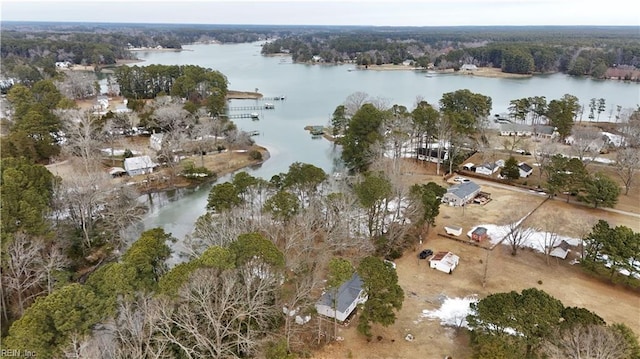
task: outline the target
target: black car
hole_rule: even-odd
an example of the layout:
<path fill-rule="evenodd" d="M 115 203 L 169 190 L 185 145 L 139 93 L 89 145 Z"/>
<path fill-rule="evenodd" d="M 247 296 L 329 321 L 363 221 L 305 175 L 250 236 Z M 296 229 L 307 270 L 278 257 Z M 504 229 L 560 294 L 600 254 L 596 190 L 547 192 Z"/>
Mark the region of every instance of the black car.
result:
<path fill-rule="evenodd" d="M 421 259 L 425 259 L 432 255 L 433 255 L 433 251 L 429 249 L 425 249 L 421 251 L 418 256 L 420 260 Z"/>

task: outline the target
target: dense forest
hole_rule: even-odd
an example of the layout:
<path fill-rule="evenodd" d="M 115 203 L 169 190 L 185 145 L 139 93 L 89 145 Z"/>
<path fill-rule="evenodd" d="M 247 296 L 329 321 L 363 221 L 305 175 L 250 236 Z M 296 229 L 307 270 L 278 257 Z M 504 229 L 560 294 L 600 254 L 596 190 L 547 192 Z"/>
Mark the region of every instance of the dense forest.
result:
<path fill-rule="evenodd" d="M 5 73 L 25 72 L 24 65 L 50 69 L 56 61 L 68 61 L 76 64 L 105 65 L 114 64 L 117 59 L 134 58 L 128 48 L 157 47 L 181 49 L 182 45 L 200 42 L 241 43 L 267 40 L 262 49 L 262 54 L 289 53 L 296 62 L 319 61 L 329 63 L 353 62 L 362 65 L 399 64 L 407 60 L 419 67 L 427 67 L 431 64 L 440 69 L 458 69 L 464 64 L 500 68 L 503 72 L 523 74 L 557 72 L 564 72 L 574 76 L 618 77 L 628 80 L 638 79 L 632 72 L 640 67 L 640 37 L 634 27 L 409 27 L 213 25 L 124 24 L 42 23 L 8 23 L 3 25 L 0 53 Z M 607 69 L 619 69 L 615 75 L 607 74 Z"/>
<path fill-rule="evenodd" d="M 395 31 L 391 28 L 367 31 L 359 30 L 340 32 L 328 32 L 308 33 L 280 38 L 263 46 L 262 54 L 290 53 L 294 61 L 305 62 L 314 59 L 328 63 L 353 62 L 362 65 L 399 64 L 407 60 L 420 67 L 428 67 L 430 63 L 441 69 L 453 68 L 457 70 L 464 64 L 501 68 L 503 72 L 524 74 L 564 71 L 572 75 L 604 78 L 608 68 L 614 67 L 635 69 L 640 66 L 640 38 L 630 28 L 572 28 L 554 27 L 545 29 L 532 27 L 519 28 L 402 28 Z"/>

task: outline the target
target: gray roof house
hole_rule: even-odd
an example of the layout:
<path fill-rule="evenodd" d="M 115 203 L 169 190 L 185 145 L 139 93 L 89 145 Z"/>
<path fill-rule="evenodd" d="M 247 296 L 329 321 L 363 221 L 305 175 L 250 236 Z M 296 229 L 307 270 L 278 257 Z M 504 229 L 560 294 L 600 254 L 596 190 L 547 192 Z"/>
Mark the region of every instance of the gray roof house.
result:
<path fill-rule="evenodd" d="M 533 168 L 526 163 L 523 162 L 518 164 L 519 174 L 521 178 L 525 178 L 531 175 L 533 171 Z"/>
<path fill-rule="evenodd" d="M 154 168 L 158 165 L 148 156 L 146 155 L 144 156 L 132 157 L 124 159 L 124 168 L 129 176 L 134 176 L 136 175 L 152 173 Z"/>
<path fill-rule="evenodd" d="M 351 278 L 351 279 L 341 285 L 337 291 L 331 290 L 325 292 L 315 305 L 315 307 L 318 313 L 327 317 L 334 318 L 342 322 L 346 320 L 352 312 L 356 309 L 357 305 L 365 302 L 368 298 L 363 289 L 363 281 L 355 272 Z M 336 299 L 335 304 L 336 307 L 334 311 L 334 298 Z"/>
<path fill-rule="evenodd" d="M 493 162 L 495 163 L 488 162 L 476 167 L 475 172 L 481 174 L 489 176 L 496 172 L 500 169 L 501 165 L 501 163 L 497 162 Z M 503 164 L 502 164 L 503 167 L 505 165 Z"/>
<path fill-rule="evenodd" d="M 471 201 L 480 191 L 480 186 L 472 181 L 467 182 L 454 185 L 447 189 L 447 193 L 443 194 L 442 202 L 447 203 L 452 206 L 461 206 L 465 203 Z"/>

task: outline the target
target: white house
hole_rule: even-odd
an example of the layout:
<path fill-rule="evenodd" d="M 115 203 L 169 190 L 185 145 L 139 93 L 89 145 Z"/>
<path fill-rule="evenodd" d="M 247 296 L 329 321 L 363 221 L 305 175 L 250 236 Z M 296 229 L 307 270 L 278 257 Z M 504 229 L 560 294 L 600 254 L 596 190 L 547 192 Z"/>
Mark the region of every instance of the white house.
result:
<path fill-rule="evenodd" d="M 103 95 L 99 95 L 96 99 L 96 110 L 101 111 L 106 111 L 109 107 L 109 101 L 108 97 Z"/>
<path fill-rule="evenodd" d="M 485 163 L 480 166 L 477 166 L 475 172 L 481 174 L 490 176 L 491 175 L 499 170 L 501 166 L 500 166 L 498 162 L 494 162 L 496 163 Z"/>
<path fill-rule="evenodd" d="M 156 151 L 160 151 L 162 147 L 163 143 L 164 135 L 163 133 L 154 133 L 150 136 L 149 141 L 149 145 L 152 149 Z"/>
<path fill-rule="evenodd" d="M 521 178 L 525 178 L 530 176 L 532 174 L 533 170 L 533 168 L 527 164 L 523 162 L 518 164 L 519 173 Z"/>
<path fill-rule="evenodd" d="M 446 252 L 438 252 L 429 260 L 430 268 L 439 270 L 443 272 L 451 274 L 457 266 L 459 262 L 459 256 L 456 255 L 450 252 Z"/>
<path fill-rule="evenodd" d="M 362 279 L 356 274 L 354 274 L 351 279 L 341 285 L 336 291 L 332 290 L 325 292 L 315 305 L 317 313 L 327 317 L 334 318 L 342 322 L 346 320 L 359 304 L 366 302 L 368 298 L 364 291 Z M 334 304 L 336 309 L 334 311 Z"/>
<path fill-rule="evenodd" d="M 446 190 L 448 191 L 443 195 L 442 202 L 454 206 L 461 206 L 466 203 L 472 200 L 479 193 L 481 189 L 479 185 L 471 181 L 468 182 L 460 183 L 452 186 Z"/>
<path fill-rule="evenodd" d="M 149 156 L 145 155 L 145 156 L 132 157 L 124 159 L 124 168 L 128 175 L 133 176 L 137 175 L 144 174 L 152 173 L 157 164 L 153 162 Z"/>
<path fill-rule="evenodd" d="M 472 71 L 477 71 L 478 69 L 476 65 L 472 64 L 463 64 L 460 69 L 462 71 L 467 71 L 471 72 Z"/>

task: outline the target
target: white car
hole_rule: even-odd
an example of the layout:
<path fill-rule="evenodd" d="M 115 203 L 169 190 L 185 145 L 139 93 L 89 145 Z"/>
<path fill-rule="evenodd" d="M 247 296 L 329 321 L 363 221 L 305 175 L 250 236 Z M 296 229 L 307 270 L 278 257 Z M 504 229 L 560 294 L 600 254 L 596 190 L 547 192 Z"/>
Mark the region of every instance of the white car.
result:
<path fill-rule="evenodd" d="M 463 183 L 470 182 L 470 180 L 466 178 L 462 177 L 455 177 L 453 181 L 459 183 Z"/>

